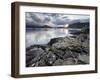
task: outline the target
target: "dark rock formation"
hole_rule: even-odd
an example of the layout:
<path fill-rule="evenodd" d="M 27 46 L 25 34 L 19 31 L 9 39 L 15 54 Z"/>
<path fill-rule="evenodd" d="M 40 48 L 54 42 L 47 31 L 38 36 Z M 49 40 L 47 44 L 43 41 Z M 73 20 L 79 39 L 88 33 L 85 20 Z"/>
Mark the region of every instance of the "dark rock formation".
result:
<path fill-rule="evenodd" d="M 58 59 L 54 62 L 53 66 L 58 66 L 63 64 L 63 60 L 62 59 Z"/>
<path fill-rule="evenodd" d="M 47 65 L 52 66 L 56 59 L 56 55 L 54 54 L 52 54 L 54 53 L 49 51 L 47 55 L 46 54 L 46 58 L 45 61 Z"/>
<path fill-rule="evenodd" d="M 43 49 L 39 48 L 34 48 L 32 49 L 26 53 L 26 59 L 27 65 L 25 66 L 29 66 L 34 63 L 35 63 L 41 59 L 44 54 L 46 54 Z"/>

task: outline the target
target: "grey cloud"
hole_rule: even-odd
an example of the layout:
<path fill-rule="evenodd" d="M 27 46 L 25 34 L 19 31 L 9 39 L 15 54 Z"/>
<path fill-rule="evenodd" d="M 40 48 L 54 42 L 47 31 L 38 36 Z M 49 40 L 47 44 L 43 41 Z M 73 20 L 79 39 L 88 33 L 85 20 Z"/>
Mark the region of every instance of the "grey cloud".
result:
<path fill-rule="evenodd" d="M 44 13 L 30 12 L 26 12 L 26 24 L 28 25 L 35 26 L 39 26 L 48 25 L 52 27 L 60 27 L 66 25 L 64 24 L 69 24 L 77 22 L 85 22 L 89 21 L 89 16 L 79 15 L 68 15 L 64 14 L 50 13 Z"/>

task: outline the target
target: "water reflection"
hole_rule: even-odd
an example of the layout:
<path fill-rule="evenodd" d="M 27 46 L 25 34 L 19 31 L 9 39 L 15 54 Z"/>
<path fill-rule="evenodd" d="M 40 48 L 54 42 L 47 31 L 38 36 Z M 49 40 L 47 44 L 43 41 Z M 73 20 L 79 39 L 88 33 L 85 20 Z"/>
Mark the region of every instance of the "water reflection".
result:
<path fill-rule="evenodd" d="M 70 36 L 69 32 L 68 34 L 68 29 L 62 28 L 57 29 L 59 28 L 37 28 L 31 29 L 27 28 L 26 31 L 26 47 L 28 47 L 35 44 L 46 44 L 53 38 L 61 37 Z"/>

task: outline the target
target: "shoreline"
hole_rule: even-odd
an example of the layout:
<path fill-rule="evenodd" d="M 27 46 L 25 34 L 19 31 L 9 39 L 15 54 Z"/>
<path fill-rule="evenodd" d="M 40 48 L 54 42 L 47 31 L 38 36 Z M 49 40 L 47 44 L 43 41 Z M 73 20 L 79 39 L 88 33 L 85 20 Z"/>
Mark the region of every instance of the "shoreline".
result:
<path fill-rule="evenodd" d="M 34 45 L 26 49 L 26 67 L 31 67 L 46 66 L 50 66 L 65 65 L 74 65 L 85 64 L 89 64 L 89 34 L 84 34 L 82 33 L 77 36 L 73 38 L 69 37 L 63 37 L 55 38 L 51 39 L 49 43 L 45 45 Z"/>

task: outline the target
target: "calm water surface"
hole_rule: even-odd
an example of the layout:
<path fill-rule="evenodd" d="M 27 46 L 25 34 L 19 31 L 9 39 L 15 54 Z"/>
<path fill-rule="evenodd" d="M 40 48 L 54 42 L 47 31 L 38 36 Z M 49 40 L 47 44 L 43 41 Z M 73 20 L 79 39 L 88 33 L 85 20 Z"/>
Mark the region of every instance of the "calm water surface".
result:
<path fill-rule="evenodd" d="M 55 28 L 37 28 L 31 29 L 33 28 L 27 28 L 26 31 L 26 47 L 28 47 L 35 44 L 46 44 L 53 38 L 62 37 L 69 36 L 72 35 L 68 33 L 68 29 L 62 28 L 59 29 Z"/>

